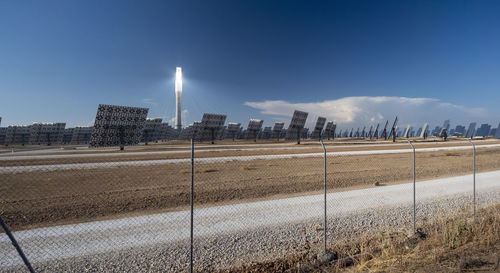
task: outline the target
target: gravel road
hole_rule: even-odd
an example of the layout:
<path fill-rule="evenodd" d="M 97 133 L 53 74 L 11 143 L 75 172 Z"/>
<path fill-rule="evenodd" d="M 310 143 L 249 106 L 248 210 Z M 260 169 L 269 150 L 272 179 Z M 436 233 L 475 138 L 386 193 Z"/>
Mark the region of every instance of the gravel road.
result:
<path fill-rule="evenodd" d="M 37 270 L 41 272 L 123 272 L 127 271 L 152 272 L 184 271 L 188 269 L 189 212 L 185 211 L 121 219 L 45 228 L 15 232 L 16 237 Z M 195 210 L 195 262 L 197 271 L 210 271 L 237 266 L 242 263 L 270 260 L 311 249 L 320 250 L 322 233 L 313 227 L 322 224 L 322 195 L 308 196 L 199 209 Z M 330 243 L 345 241 L 367 232 L 398 229 L 411 232 L 412 208 L 412 184 L 396 185 L 328 194 L 328 231 Z M 464 208 L 471 210 L 472 175 L 417 182 L 417 211 L 418 223 L 437 215 L 447 214 L 452 215 Z M 478 201 L 481 206 L 500 202 L 500 171 L 477 174 Z M 0 268 L 16 272 L 25 270 L 5 234 L 0 234 Z"/>

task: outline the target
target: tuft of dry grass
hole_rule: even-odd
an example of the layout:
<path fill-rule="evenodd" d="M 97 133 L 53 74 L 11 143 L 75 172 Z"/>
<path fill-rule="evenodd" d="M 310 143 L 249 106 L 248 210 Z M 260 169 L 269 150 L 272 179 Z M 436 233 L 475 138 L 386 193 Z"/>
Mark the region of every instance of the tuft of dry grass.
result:
<path fill-rule="evenodd" d="M 356 271 L 391 272 L 417 271 L 428 272 L 460 272 L 471 269 L 490 270 L 494 268 L 500 254 L 500 205 L 481 210 L 477 223 L 467 215 L 461 215 L 451 218 L 443 217 L 438 221 L 422 227 L 416 235 L 410 236 L 400 233 L 379 233 L 378 244 L 374 243 L 372 239 L 362 243 L 363 252 L 371 253 L 370 259 L 360 261 L 352 268 Z M 488 256 L 489 251 L 494 256 Z"/>
<path fill-rule="evenodd" d="M 410 236 L 401 232 L 388 232 L 381 229 L 376 236 L 361 238 L 355 242 L 344 245 L 338 245 L 330 249 L 338 259 L 322 264 L 313 253 L 306 252 L 270 262 L 254 264 L 230 270 L 233 272 L 465 272 L 477 271 L 486 272 L 500 272 L 500 204 L 480 210 L 478 214 L 478 221 L 473 221 L 470 216 L 464 214 L 451 218 L 443 217 L 439 220 L 421 227 L 416 234 Z"/>

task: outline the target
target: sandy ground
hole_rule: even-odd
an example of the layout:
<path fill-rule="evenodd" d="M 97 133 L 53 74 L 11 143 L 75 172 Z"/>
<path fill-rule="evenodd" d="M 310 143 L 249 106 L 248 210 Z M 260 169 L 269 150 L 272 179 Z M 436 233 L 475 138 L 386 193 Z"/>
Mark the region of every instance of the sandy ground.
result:
<path fill-rule="evenodd" d="M 178 272 L 186 270 L 186 243 L 189 239 L 189 211 L 183 211 L 69 225 L 14 232 L 16 237 L 40 272 L 79 272 L 83 271 L 118 272 L 131 271 Z M 196 209 L 194 213 L 196 241 L 195 246 L 197 272 L 214 272 L 219 269 L 291 255 L 307 248 L 320 250 L 321 233 L 312 226 L 321 222 L 323 202 L 323 194 Z M 382 229 L 410 231 L 412 195 L 411 183 L 327 194 L 329 243 L 344 244 L 347 238 L 358 237 L 364 234 L 373 234 Z M 454 215 L 461 206 L 470 211 L 470 175 L 425 181 L 417 184 L 418 198 L 417 206 L 418 226 L 430 217 Z M 500 201 L 500 171 L 478 173 L 478 191 L 482 193 L 482 206 Z M 0 266 L 9 271 L 9 266 L 21 265 L 16 252 L 4 235 L 0 240 L 0 260 Z M 117 262 L 118 267 L 110 266 L 110 261 Z M 147 254 L 141 251 L 147 248 Z M 434 213 L 437 208 L 439 215 Z"/>
<path fill-rule="evenodd" d="M 164 151 L 157 149 L 153 151 L 144 151 L 110 152 L 104 153 L 100 152 L 80 154 L 66 153 L 62 154 L 6 155 L 0 156 L 0 167 L 31 166 L 37 166 L 61 164 L 92 163 L 98 163 L 154 160 L 177 159 L 189 158 L 191 151 L 181 147 L 178 149 Z M 321 153 L 323 151 L 320 145 L 271 146 L 269 145 L 239 146 L 225 145 L 220 145 L 216 148 L 200 145 L 195 148 L 195 158 L 221 157 L 238 156 L 271 155 L 297 154 L 308 153 Z M 394 144 L 385 143 L 381 144 L 360 144 L 326 145 L 327 152 L 366 151 L 405 149 L 411 147 L 406 143 L 400 143 Z M 415 144 L 416 149 L 447 147 L 470 147 L 470 144 L 465 142 L 439 142 L 435 143 L 421 143 Z M 475 143 L 478 146 L 499 144 L 500 141 L 483 141 Z"/>
<path fill-rule="evenodd" d="M 69 223 L 84 222 L 92 220 L 114 218 L 149 213 L 182 210 L 189 204 L 190 168 L 188 163 L 155 165 L 119 166 L 114 168 L 96 169 L 63 170 L 47 172 L 41 170 L 28 173 L 2 174 L 0 180 L 0 208 L 9 225 L 15 230 Z M 197 164 L 195 171 L 196 206 L 207 206 L 237 203 L 275 198 L 303 195 L 320 192 L 323 184 L 323 160 L 319 158 L 301 158 L 273 159 L 271 155 L 269 159 L 244 162 L 221 162 Z M 385 154 L 327 158 L 328 186 L 331 192 L 370 187 L 387 184 L 404 183 L 411 181 L 411 154 Z M 468 150 L 417 153 L 417 179 L 421 180 L 469 174 L 472 168 L 472 151 Z M 500 169 L 500 147 L 478 150 L 478 171 L 482 172 Z M 242 153 L 243 151 L 221 151 L 215 156 L 224 156 L 231 153 Z M 262 155 L 262 151 L 245 151 L 246 156 L 255 152 Z"/>
<path fill-rule="evenodd" d="M 112 153 L 118 155 L 123 153 L 171 151 L 178 150 L 182 150 L 186 151 L 190 149 L 190 142 L 169 142 L 167 143 L 155 143 L 148 145 L 127 146 L 124 151 L 120 151 L 117 147 L 91 148 L 84 146 L 72 146 L 64 145 L 60 147 L 43 147 L 38 146 L 32 147 L 20 147 L 12 153 L 10 149 L 0 147 L 0 158 L 21 155 L 49 155 L 72 154 L 107 154 Z M 196 149 L 219 149 L 242 148 L 269 148 L 320 147 L 319 141 L 312 140 L 302 141 L 300 145 L 289 141 L 285 142 L 265 141 L 255 143 L 246 141 L 238 141 L 234 142 L 225 140 L 214 144 L 203 142 L 195 142 Z M 407 139 L 398 139 L 396 143 L 392 143 L 392 141 L 386 141 L 381 139 L 377 140 L 343 139 L 337 139 L 335 140 L 324 140 L 324 144 L 330 147 L 345 146 L 361 146 L 388 145 L 393 146 L 402 145 L 407 146 Z M 439 139 L 434 138 L 426 140 L 420 139 L 410 139 L 417 145 L 425 144 L 446 145 L 468 145 L 467 140 L 462 138 L 454 139 L 444 142 Z M 483 140 L 474 140 L 475 144 L 490 143 L 500 143 L 500 140 L 494 139 L 485 139 Z"/>

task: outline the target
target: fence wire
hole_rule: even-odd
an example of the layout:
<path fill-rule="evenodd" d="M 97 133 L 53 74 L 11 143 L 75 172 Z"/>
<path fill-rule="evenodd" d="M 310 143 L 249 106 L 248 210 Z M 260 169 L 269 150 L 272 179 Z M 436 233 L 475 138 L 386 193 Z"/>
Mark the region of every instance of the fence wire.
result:
<path fill-rule="evenodd" d="M 0 156 L 0 212 L 37 272 L 76 272 L 87 271 L 188 272 L 190 268 L 190 206 L 191 174 L 194 180 L 193 243 L 193 272 L 206 272 L 250 268 L 253 263 L 271 261 L 297 254 L 309 253 L 315 257 L 324 253 L 324 180 L 326 161 L 326 183 L 327 249 L 331 252 L 347 251 L 352 254 L 359 250 L 347 247 L 366 238 L 390 232 L 413 233 L 413 154 L 409 144 L 402 140 L 394 144 L 389 142 L 363 142 L 356 140 L 325 140 L 326 157 L 319 141 L 303 141 L 301 145 L 290 143 L 245 143 L 237 142 L 218 144 L 194 143 L 194 165 L 191 165 L 191 148 L 188 143 L 164 144 L 131 147 L 122 152 L 111 149 L 55 150 Z M 450 143 L 416 141 L 415 145 L 416 181 L 416 227 L 461 212 L 473 213 L 472 146 L 466 140 Z M 476 209 L 500 202 L 495 182 L 500 175 L 500 148 L 488 142 L 476 142 Z M 25 270 L 24 264 L 5 233 L 0 233 L 0 267 L 16 272 Z"/>
<path fill-rule="evenodd" d="M 190 160 L 178 158 L 178 154 L 168 159 L 163 155 L 150 155 L 107 151 L 107 157 L 98 151 L 84 152 L 62 150 L 34 156 L 16 157 L 12 160 L 2 160 L 0 191 L 1 214 L 14 233 L 21 247 L 37 271 L 60 272 L 91 270 L 106 271 L 126 271 L 175 270 L 188 266 L 189 232 L 186 227 L 189 222 L 189 214 L 178 208 L 188 209 L 189 199 Z M 1 250 L 0 268 L 11 268 L 15 271 L 24 269 L 21 261 L 7 237 L 2 234 L 0 238 Z M 189 147 L 181 151 L 189 152 Z"/>

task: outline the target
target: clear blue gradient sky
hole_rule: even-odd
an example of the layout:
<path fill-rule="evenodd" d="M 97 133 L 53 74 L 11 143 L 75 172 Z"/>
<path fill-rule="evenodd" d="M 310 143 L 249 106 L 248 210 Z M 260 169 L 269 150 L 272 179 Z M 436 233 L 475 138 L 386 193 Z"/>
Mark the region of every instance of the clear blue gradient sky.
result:
<path fill-rule="evenodd" d="M 231 1 L 110 1 L 16 1 L 0 0 L 0 114 L 3 118 L 2 127 L 11 124 L 29 124 L 34 121 L 66 121 L 69 126 L 93 124 L 98 103 L 150 107 L 150 117 L 174 118 L 175 101 L 173 78 L 176 66 L 183 66 L 184 76 L 183 106 L 186 110 L 184 124 L 200 119 L 203 112 L 223 113 L 228 115 L 228 120 L 247 124 L 249 118 L 262 118 L 268 126 L 278 120 L 288 120 L 292 108 L 306 105 L 305 109 L 316 109 L 319 104 L 326 113 L 312 113 L 311 117 L 323 115 L 347 126 L 393 118 L 394 113 L 403 116 L 402 123 L 419 123 L 425 121 L 435 125 L 450 117 L 452 124 L 471 121 L 499 123 L 500 117 L 500 1 Z M 392 108 L 405 112 L 407 100 L 397 97 L 432 99 L 430 106 L 426 100 L 412 111 L 426 111 L 433 120 L 414 112 L 396 113 Z M 354 99 L 356 107 L 364 109 L 339 118 L 347 111 L 337 111 L 340 106 L 350 106 Z M 386 97 L 382 105 L 373 97 Z M 471 107 L 478 111 L 467 111 Z"/>

